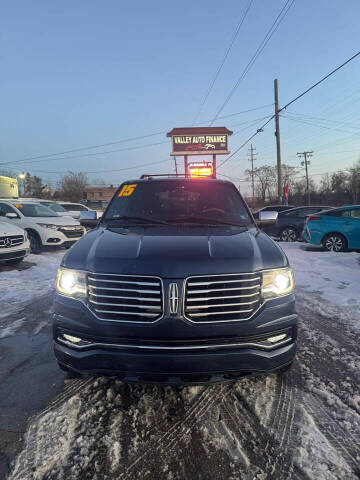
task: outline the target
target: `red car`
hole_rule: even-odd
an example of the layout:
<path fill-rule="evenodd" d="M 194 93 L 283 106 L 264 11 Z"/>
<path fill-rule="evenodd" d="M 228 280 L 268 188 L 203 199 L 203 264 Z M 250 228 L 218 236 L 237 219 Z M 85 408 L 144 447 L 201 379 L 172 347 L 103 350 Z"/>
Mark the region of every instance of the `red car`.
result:
<path fill-rule="evenodd" d="M 197 145 L 189 145 L 184 149 L 187 150 L 198 150 L 204 145 L 200 144 L 195 144 Z"/>

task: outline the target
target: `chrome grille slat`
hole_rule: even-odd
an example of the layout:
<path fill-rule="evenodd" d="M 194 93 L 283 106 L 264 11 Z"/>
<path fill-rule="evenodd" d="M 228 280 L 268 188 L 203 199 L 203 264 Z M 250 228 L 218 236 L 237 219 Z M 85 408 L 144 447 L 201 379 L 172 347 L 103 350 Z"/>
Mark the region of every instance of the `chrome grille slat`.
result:
<path fill-rule="evenodd" d="M 155 290 L 146 290 L 140 289 L 118 288 L 106 287 L 100 286 L 102 287 L 96 287 L 92 285 L 88 285 L 88 288 L 101 290 L 118 291 L 133 292 L 144 293 L 148 293 L 153 294 L 158 292 Z"/>
<path fill-rule="evenodd" d="M 229 314 L 242 313 L 246 313 L 254 311 L 252 309 L 248 309 L 246 310 L 236 310 L 221 312 L 209 312 L 205 314 L 208 315 L 220 315 Z M 194 317 L 198 317 L 203 316 L 205 315 L 202 313 L 194 313 L 190 314 Z"/>
<path fill-rule="evenodd" d="M 161 317 L 163 313 L 163 301 L 162 284 L 161 280 L 155 277 L 148 277 L 140 275 L 104 274 L 96 274 L 92 273 L 88 275 L 88 299 L 89 305 L 99 319 L 109 321 L 149 322 L 155 321 Z"/>
<path fill-rule="evenodd" d="M 237 290 L 248 290 L 256 288 L 260 288 L 259 285 L 254 286 L 246 287 L 233 288 L 211 289 L 194 290 L 188 293 L 192 294 L 199 293 L 204 293 L 218 291 L 223 291 L 232 290 L 230 291 Z"/>
<path fill-rule="evenodd" d="M 217 299 L 221 299 L 238 298 L 238 295 L 228 295 L 230 296 L 225 296 L 207 297 L 203 297 L 189 298 L 188 296 L 187 300 L 188 302 L 201 301 L 207 301 Z M 253 297 L 259 295 L 259 292 L 254 292 L 256 293 L 242 295 L 242 299 L 243 298 Z"/>
<path fill-rule="evenodd" d="M 245 320 L 251 317 L 252 313 L 260 306 L 261 300 L 261 274 L 256 273 L 232 274 L 214 275 L 194 277 L 189 277 L 185 283 L 184 313 L 186 318 L 198 323 L 215 322 L 238 321 Z"/>
<path fill-rule="evenodd" d="M 190 282 L 189 281 L 188 286 L 194 286 L 199 285 L 201 286 L 213 284 L 222 284 L 226 283 L 226 284 L 230 283 L 249 282 L 255 281 L 260 279 L 260 277 L 254 277 L 256 278 L 242 279 L 232 280 L 228 280 L 204 282 Z"/>
<path fill-rule="evenodd" d="M 149 317 L 153 318 L 158 316 L 158 314 L 157 313 L 151 314 L 153 313 L 141 313 L 141 316 L 145 317 Z M 94 310 L 98 313 L 102 313 L 113 314 L 117 312 L 112 311 L 97 309 Z M 135 312 L 123 311 L 122 314 L 128 316 L 126 315 L 130 315 L 135 316 L 133 315 L 139 316 L 139 313 Z"/>
<path fill-rule="evenodd" d="M 116 280 L 100 279 L 96 279 L 92 277 L 88 277 L 88 280 L 100 282 L 110 283 L 129 284 L 135 285 L 150 286 L 158 286 L 158 284 L 156 283 L 144 282 L 140 282 L 125 280 Z"/>
<path fill-rule="evenodd" d="M 249 302 L 232 303 L 222 304 L 218 304 L 198 305 L 192 305 L 187 307 L 188 310 L 202 309 L 211 308 L 226 307 L 231 306 L 246 305 L 250 305 L 258 302 L 256 299 L 255 301 Z"/>
<path fill-rule="evenodd" d="M 125 304 L 117 303 L 97 302 L 92 300 L 91 303 L 95 305 L 115 306 L 118 307 L 128 307 L 134 308 L 155 310 L 160 311 L 161 309 L 161 307 L 160 306 L 152 305 L 140 305 Z"/>
<path fill-rule="evenodd" d="M 161 300 L 160 298 L 156 298 L 136 297 L 127 296 L 105 295 L 100 295 L 93 293 L 89 292 L 90 295 L 96 297 L 106 298 L 119 299 L 123 299 L 136 300 L 143 301 L 160 302 Z"/>

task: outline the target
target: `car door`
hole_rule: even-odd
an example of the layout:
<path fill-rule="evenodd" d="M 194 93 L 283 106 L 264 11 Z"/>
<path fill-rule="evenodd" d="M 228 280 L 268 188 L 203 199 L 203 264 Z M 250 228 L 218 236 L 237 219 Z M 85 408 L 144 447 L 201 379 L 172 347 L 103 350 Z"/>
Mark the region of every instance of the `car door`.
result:
<path fill-rule="evenodd" d="M 348 241 L 348 247 L 355 249 L 360 249 L 360 207 L 345 210 L 341 213 L 342 227 L 342 231 L 338 232 L 344 234 Z"/>

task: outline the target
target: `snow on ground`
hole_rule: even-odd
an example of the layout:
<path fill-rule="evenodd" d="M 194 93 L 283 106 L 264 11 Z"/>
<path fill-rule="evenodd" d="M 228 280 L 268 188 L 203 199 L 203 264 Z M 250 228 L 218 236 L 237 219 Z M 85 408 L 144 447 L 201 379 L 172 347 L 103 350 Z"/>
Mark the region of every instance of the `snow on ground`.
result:
<path fill-rule="evenodd" d="M 305 293 L 308 301 L 313 302 L 314 309 L 319 313 L 326 314 L 333 317 L 337 321 L 346 323 L 356 330 L 360 330 L 360 252 L 326 252 L 299 242 L 290 243 L 280 242 L 280 246 L 287 255 L 294 272 L 297 292 L 299 299 Z"/>
<path fill-rule="evenodd" d="M 34 255 L 30 254 L 25 260 L 24 264 L 16 268 L 5 267 L 0 265 L 0 298 L 1 302 L 0 319 L 18 311 L 23 305 L 37 297 L 43 296 L 55 289 L 55 282 L 56 272 L 64 255 L 65 250 L 60 250 L 43 252 L 41 255 Z"/>
<path fill-rule="evenodd" d="M 181 388 L 128 385 L 113 377 L 67 380 L 64 391 L 45 411 L 31 421 L 23 449 L 9 478 L 13 480 L 76 480 L 83 478 L 102 480 L 117 478 L 124 480 L 177 480 L 183 478 L 195 479 L 296 480 L 355 480 L 360 477 L 360 356 L 356 331 L 360 323 L 359 307 L 360 253 L 331 253 L 310 249 L 302 243 L 280 243 L 295 271 L 297 307 L 300 316 L 298 353 L 294 368 L 285 376 L 274 374 L 262 377 L 244 378 L 232 384 Z M 38 264 L 24 271 L 0 272 L 0 286 L 5 285 L 6 309 L 11 310 L 33 295 L 42 295 L 53 290 L 56 269 L 63 255 L 62 251 L 30 258 Z M 23 298 L 19 301 L 14 285 L 21 289 L 24 274 L 26 279 Z M 13 333 L 17 331 L 23 319 L 19 318 L 19 325 L 14 322 Z"/>

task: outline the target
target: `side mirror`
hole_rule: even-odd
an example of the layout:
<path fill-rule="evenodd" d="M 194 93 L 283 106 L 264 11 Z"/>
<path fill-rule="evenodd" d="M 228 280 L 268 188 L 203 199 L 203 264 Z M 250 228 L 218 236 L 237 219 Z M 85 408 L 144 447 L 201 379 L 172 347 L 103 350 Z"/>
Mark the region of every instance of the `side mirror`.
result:
<path fill-rule="evenodd" d="M 81 211 L 80 214 L 80 220 L 95 220 L 97 219 L 97 215 L 96 211 Z"/>
<path fill-rule="evenodd" d="M 17 214 L 15 213 L 6 213 L 5 216 L 10 219 L 14 219 L 19 218 Z"/>
<path fill-rule="evenodd" d="M 258 226 L 276 224 L 278 219 L 278 212 L 274 211 L 263 211 L 259 213 L 259 219 L 257 222 Z"/>

